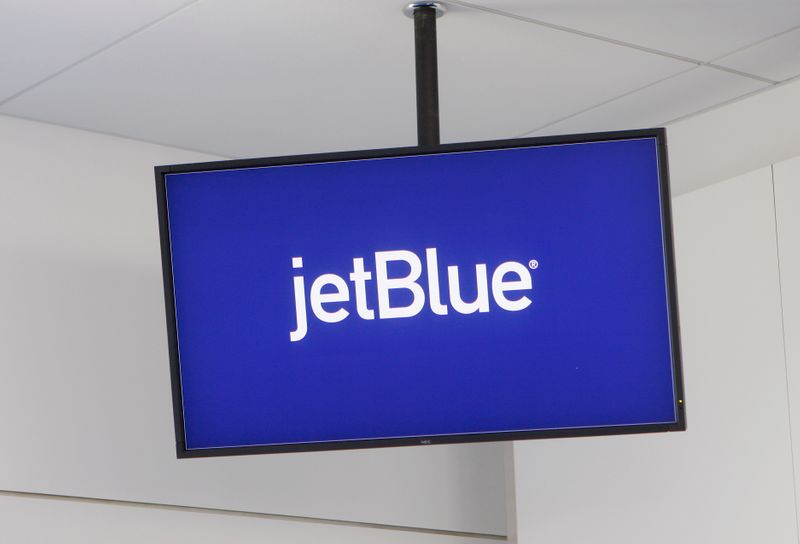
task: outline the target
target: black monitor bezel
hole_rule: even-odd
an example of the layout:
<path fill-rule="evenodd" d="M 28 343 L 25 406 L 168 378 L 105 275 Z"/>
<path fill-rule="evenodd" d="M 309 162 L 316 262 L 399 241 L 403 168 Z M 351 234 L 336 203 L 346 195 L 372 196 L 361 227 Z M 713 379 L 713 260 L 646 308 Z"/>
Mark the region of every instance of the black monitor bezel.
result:
<path fill-rule="evenodd" d="M 686 419 L 679 323 L 666 136 L 665 128 L 648 129 L 446 144 L 429 147 L 410 147 L 222 161 L 162 166 L 155 167 L 156 186 L 170 369 L 177 458 L 187 458 L 317 451 L 422 445 L 468 443 L 533 439 L 682 431 L 686 430 Z M 338 441 L 195 449 L 186 449 L 171 253 L 166 195 L 166 174 L 356 160 L 452 153 L 457 152 L 491 150 L 637 139 L 654 138 L 657 143 L 662 224 L 671 344 L 676 421 L 672 423 L 620 426 L 575 428 L 394 438 Z"/>

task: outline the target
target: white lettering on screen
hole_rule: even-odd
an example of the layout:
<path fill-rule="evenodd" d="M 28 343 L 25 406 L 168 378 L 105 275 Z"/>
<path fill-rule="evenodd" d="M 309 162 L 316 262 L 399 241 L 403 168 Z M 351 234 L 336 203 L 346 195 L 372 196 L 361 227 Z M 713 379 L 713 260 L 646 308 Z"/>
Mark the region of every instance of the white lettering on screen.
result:
<path fill-rule="evenodd" d="M 418 315 L 425 307 L 427 301 L 431 311 L 437 315 L 448 315 L 449 307 L 441 302 L 440 275 L 436 248 L 427 248 L 425 252 L 425 271 L 428 293 L 418 281 L 423 275 L 423 263 L 417 254 L 407 250 L 377 251 L 374 256 L 374 290 L 377 294 L 377 319 L 409 318 Z M 499 264 L 492 273 L 490 282 L 487 264 L 481 263 L 475 264 L 476 294 L 474 300 L 465 301 L 462 297 L 459 266 L 448 266 L 446 276 L 450 305 L 458 314 L 486 313 L 490 311 L 489 291 L 496 305 L 504 311 L 519 312 L 533 304 L 531 298 L 522 292 L 532 290 L 532 278 L 528 267 L 514 260 Z M 311 284 L 308 300 L 313 316 L 325 323 L 338 323 L 349 317 L 352 313 L 343 306 L 351 300 L 351 288 L 343 277 L 329 272 L 317 277 Z M 365 268 L 364 257 L 353 258 L 352 272 L 348 276 L 351 283 L 358 317 L 365 320 L 376 319 L 376 308 L 370 306 L 367 296 L 368 286 L 373 280 L 373 273 Z M 290 332 L 290 341 L 297 342 L 305 338 L 308 332 L 305 280 L 301 274 L 293 277 L 295 307 L 296 329 Z M 410 301 L 404 305 L 391 305 L 391 291 L 404 291 Z M 392 278 L 389 273 L 390 263 L 402 263 L 409 272 Z M 295 270 L 303 269 L 303 257 L 293 257 L 292 266 Z"/>

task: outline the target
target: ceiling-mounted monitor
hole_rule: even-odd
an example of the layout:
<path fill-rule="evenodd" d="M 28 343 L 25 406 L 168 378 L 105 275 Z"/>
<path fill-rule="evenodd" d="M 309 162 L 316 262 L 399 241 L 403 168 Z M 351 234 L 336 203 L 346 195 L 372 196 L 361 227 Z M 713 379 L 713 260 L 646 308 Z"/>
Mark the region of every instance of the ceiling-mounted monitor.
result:
<path fill-rule="evenodd" d="M 664 130 L 647 130 L 262 159 L 157 167 L 156 174 L 178 457 L 188 457 L 683 430 L 685 425 Z"/>

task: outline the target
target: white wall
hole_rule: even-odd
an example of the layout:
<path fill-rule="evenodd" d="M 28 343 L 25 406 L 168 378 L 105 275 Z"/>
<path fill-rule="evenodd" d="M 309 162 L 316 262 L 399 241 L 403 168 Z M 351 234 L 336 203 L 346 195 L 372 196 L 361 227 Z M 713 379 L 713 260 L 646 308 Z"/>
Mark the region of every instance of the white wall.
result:
<path fill-rule="evenodd" d="M 728 179 L 746 172 L 794 157 L 800 153 L 800 125 L 793 114 L 800 102 L 800 78 L 772 87 L 769 91 L 735 100 L 731 103 L 672 123 L 667 126 L 673 194 L 681 194 Z"/>
<path fill-rule="evenodd" d="M 0 116 L 0 420 L 0 490 L 8 490 L 174 504 L 493 534 L 505 534 L 503 450 L 499 444 L 443 446 L 176 461 L 175 457 L 153 173 L 153 165 L 214 159 L 196 153 Z M 4 501 L 10 512 L 41 508 L 49 512 L 68 507 Z M 120 514 L 123 525 L 145 514 Z M 19 526 L 15 513 L 7 516 Z M 81 508 L 70 506 L 70 516 Z M 0 542 L 5 525 L 0 521 Z"/>
<path fill-rule="evenodd" d="M 776 212 L 778 231 L 778 250 L 780 269 L 784 323 L 785 352 L 787 368 L 788 387 L 790 392 L 790 416 L 794 455 L 795 479 L 795 490 L 800 489 L 800 157 L 776 164 L 773 169 L 775 190 Z M 797 517 L 800 519 L 800 509 Z"/>
<path fill-rule="evenodd" d="M 771 168 L 767 167 L 713 186 L 678 197 L 674 203 L 676 247 L 688 421 L 687 433 L 523 442 L 513 445 L 518 540 L 523 543 L 737 543 L 769 542 L 773 544 L 798 542 L 794 489 L 794 475 L 776 243 L 776 221 Z M 799 179 L 778 182 L 781 225 L 781 261 L 785 306 L 794 319 L 786 331 L 800 351 L 800 202 Z M 792 395 L 794 411 L 800 408 L 800 361 L 795 356 Z M 800 178 L 800 163 L 794 162 L 791 169 L 795 178 Z M 798 425 L 800 414 L 791 419 Z"/>
<path fill-rule="evenodd" d="M 507 529 L 524 543 L 798 542 L 795 490 L 800 451 L 791 452 L 800 432 L 800 158 L 777 164 L 769 167 L 675 198 L 675 223 L 689 429 L 687 433 L 520 442 L 508 447 L 492 444 L 176 461 L 174 451 L 152 165 L 215 159 L 195 153 L 0 116 L 0 490 L 171 504 L 490 534 L 506 534 L 506 510 L 513 520 Z M 39 542 L 171 541 L 179 536 L 203 542 L 222 540 L 300 542 L 328 541 L 467 544 L 484 538 L 311 523 L 235 515 L 5 494 L 0 491 L 0 541 Z M 504 456 L 511 485 L 504 487 Z"/>
<path fill-rule="evenodd" d="M 443 534 L 274 519 L 260 516 L 105 503 L 37 497 L 25 497 L 0 494 L 0 541 L 18 544 L 56 543 L 61 544 L 169 544 L 177 542 L 190 542 L 194 544 L 234 543 L 238 544 L 281 543 L 372 544 L 376 542 L 388 544 L 486 544 L 497 540 Z"/>

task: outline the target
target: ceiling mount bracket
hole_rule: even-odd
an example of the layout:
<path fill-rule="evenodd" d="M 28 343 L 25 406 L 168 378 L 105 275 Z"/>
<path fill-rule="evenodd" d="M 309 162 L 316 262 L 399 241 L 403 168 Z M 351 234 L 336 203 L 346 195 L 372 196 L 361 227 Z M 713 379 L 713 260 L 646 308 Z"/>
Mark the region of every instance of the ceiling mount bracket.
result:
<path fill-rule="evenodd" d="M 402 11 L 414 20 L 416 79 L 417 133 L 419 146 L 428 147 L 440 145 L 438 87 L 438 71 L 437 50 L 436 19 L 444 15 L 446 8 L 441 2 L 418 1 L 407 5 Z"/>

